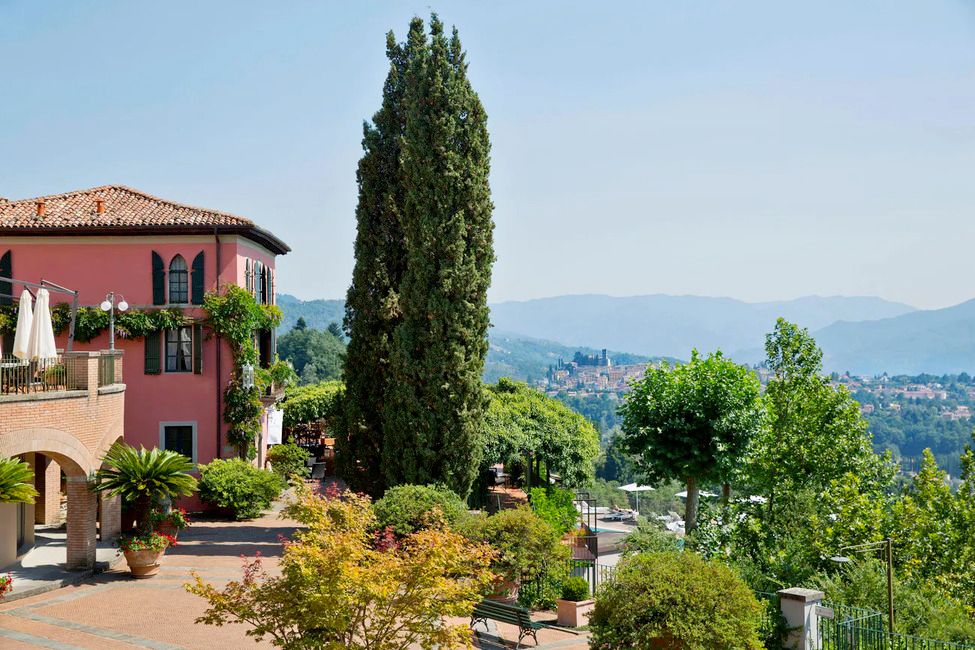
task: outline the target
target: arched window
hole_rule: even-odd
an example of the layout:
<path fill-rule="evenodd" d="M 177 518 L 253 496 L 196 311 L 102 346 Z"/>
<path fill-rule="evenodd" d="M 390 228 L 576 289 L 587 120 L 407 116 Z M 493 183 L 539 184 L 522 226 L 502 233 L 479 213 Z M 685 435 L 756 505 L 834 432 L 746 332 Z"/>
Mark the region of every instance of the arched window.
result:
<path fill-rule="evenodd" d="M 188 269 L 185 260 L 181 255 L 177 255 L 172 260 L 169 266 L 169 303 L 174 304 L 181 304 L 189 302 L 189 292 Z"/>

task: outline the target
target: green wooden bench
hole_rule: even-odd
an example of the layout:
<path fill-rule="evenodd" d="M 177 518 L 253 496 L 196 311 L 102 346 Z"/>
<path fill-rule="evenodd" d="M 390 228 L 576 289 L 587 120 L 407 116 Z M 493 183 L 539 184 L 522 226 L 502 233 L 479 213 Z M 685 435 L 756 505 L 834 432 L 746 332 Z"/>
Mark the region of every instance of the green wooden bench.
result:
<path fill-rule="evenodd" d="M 536 632 L 545 626 L 532 620 L 529 611 L 522 607 L 493 600 L 486 599 L 475 605 L 472 615 L 470 626 L 474 627 L 479 621 L 487 625 L 488 619 L 517 626 L 519 630 L 519 635 L 516 650 L 520 647 L 522 641 L 525 636 L 531 636 L 536 646 L 538 645 Z"/>

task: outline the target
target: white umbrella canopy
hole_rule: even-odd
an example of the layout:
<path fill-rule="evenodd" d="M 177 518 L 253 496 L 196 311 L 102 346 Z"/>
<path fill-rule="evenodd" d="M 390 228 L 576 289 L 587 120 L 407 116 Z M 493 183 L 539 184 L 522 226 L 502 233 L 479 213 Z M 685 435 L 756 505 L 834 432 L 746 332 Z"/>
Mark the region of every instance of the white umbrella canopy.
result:
<path fill-rule="evenodd" d="M 49 302 L 49 292 L 43 288 L 38 290 L 37 297 L 29 339 L 27 352 L 30 359 L 46 360 L 58 357 L 57 353 Z"/>
<path fill-rule="evenodd" d="M 636 483 L 631 483 L 619 487 L 620 490 L 632 493 L 651 491 L 656 489 L 650 486 L 640 485 Z"/>
<path fill-rule="evenodd" d="M 29 359 L 28 353 L 29 341 L 33 319 L 33 300 L 29 291 L 25 289 L 21 295 L 18 308 L 18 317 L 13 345 L 12 354 L 19 359 Z"/>

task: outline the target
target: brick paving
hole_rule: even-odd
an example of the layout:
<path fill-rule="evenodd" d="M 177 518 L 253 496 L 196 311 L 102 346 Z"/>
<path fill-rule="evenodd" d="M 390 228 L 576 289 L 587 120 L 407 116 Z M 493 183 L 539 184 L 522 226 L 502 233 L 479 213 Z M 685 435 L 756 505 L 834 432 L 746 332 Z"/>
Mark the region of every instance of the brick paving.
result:
<path fill-rule="evenodd" d="M 129 650 L 136 648 L 171 650 L 272 648 L 270 641 L 258 642 L 246 635 L 243 625 L 207 626 L 194 624 L 194 620 L 204 611 L 204 601 L 182 589 L 193 570 L 217 586 L 240 577 L 241 555 L 252 556 L 257 552 L 270 560 L 281 555 L 280 535 L 289 536 L 295 529 L 295 523 L 280 518 L 277 509 L 249 522 L 199 521 L 181 534 L 178 546 L 168 551 L 158 577 L 146 580 L 131 580 L 123 562 L 119 568 L 93 576 L 71 586 L 0 605 L 0 649 L 21 650 L 44 648 L 55 650 Z M 488 650 L 512 649 L 518 633 L 508 626 L 491 624 L 487 631 L 480 625 L 476 647 Z M 539 632 L 539 650 L 582 650 L 588 647 L 587 637 L 546 629 Z M 530 639 L 522 647 L 533 647 Z"/>

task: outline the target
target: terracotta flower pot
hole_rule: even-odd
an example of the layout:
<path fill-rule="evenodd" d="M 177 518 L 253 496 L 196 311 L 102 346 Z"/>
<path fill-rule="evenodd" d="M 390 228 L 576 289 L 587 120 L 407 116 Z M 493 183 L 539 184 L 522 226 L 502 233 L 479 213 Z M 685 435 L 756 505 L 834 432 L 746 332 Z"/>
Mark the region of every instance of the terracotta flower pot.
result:
<path fill-rule="evenodd" d="M 125 557 L 131 573 L 134 578 L 147 578 L 155 576 L 159 572 L 161 558 L 165 550 L 140 550 L 136 551 L 123 551 Z"/>
<path fill-rule="evenodd" d="M 486 598 L 488 599 L 510 604 L 515 604 L 518 599 L 520 585 L 520 581 L 512 581 L 500 580 L 495 586 L 493 593 Z"/>
<path fill-rule="evenodd" d="M 588 617 L 593 610 L 595 601 L 591 599 L 582 601 L 572 601 L 556 599 L 557 611 L 557 625 L 564 627 L 574 628 L 583 626 L 588 624 Z"/>

